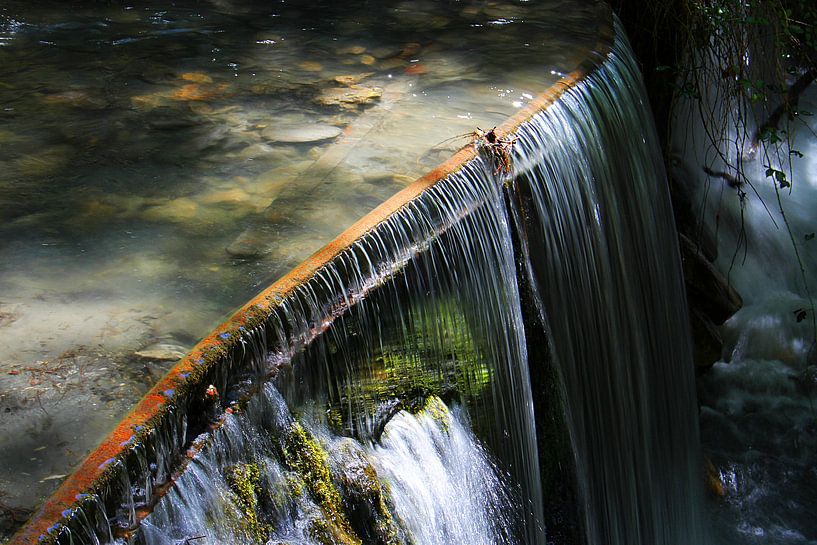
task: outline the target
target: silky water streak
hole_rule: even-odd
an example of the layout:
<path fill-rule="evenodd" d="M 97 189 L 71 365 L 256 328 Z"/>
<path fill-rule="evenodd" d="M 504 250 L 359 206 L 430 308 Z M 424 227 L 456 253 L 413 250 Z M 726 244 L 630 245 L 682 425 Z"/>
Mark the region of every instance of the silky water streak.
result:
<path fill-rule="evenodd" d="M 519 129 L 514 160 L 518 170 L 515 214 L 539 311 L 550 341 L 550 351 L 561 376 L 567 418 L 576 458 L 578 482 L 583 503 L 587 542 L 594 545 L 698 545 L 707 541 L 701 516 L 702 480 L 693 371 L 686 303 L 677 239 L 662 160 L 641 77 L 620 27 L 616 43 L 603 70 L 595 71 L 552 106 Z"/>

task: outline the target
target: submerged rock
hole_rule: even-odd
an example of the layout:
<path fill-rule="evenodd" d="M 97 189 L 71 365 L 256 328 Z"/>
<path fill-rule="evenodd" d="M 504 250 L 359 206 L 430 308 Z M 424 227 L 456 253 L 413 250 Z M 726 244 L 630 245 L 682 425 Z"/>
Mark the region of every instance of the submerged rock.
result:
<path fill-rule="evenodd" d="M 363 72 L 365 73 L 341 75 L 338 75 L 333 78 L 334 82 L 344 86 L 353 86 L 360 83 L 364 80 L 373 75 L 373 72 Z"/>
<path fill-rule="evenodd" d="M 343 131 L 339 128 L 331 125 L 321 124 L 314 124 L 304 123 L 303 125 L 291 126 L 272 126 L 265 129 L 262 134 L 265 139 L 271 142 L 294 143 L 305 143 L 326 141 L 331 140 L 339 136 Z"/>
<path fill-rule="evenodd" d="M 43 97 L 43 102 L 50 105 L 63 105 L 82 109 L 97 110 L 105 109 L 109 106 L 108 101 L 103 97 L 94 95 L 88 91 L 84 90 L 70 90 L 64 92 L 48 94 Z"/>
<path fill-rule="evenodd" d="M 187 72 L 179 75 L 180 79 L 194 83 L 203 84 L 208 84 L 213 83 L 213 78 L 203 72 Z"/>
<path fill-rule="evenodd" d="M 339 492 L 332 479 L 327 452 L 321 446 L 314 437 L 297 422 L 292 422 L 283 439 L 283 460 L 287 467 L 299 476 L 309 494 L 321 510 L 323 517 L 313 519 L 310 523 L 308 533 L 317 541 L 326 545 L 361 545 L 362 541 L 356 534 L 350 525 L 343 508 L 343 503 Z"/>
<path fill-rule="evenodd" d="M 324 90 L 315 98 L 315 102 L 324 106 L 339 106 L 345 108 L 357 108 L 358 106 L 371 104 L 380 99 L 382 95 L 382 89 L 378 87 L 371 87 L 359 85 L 353 85 L 346 87 L 329 88 Z"/>
<path fill-rule="evenodd" d="M 189 349 L 179 345 L 164 343 L 155 343 L 134 352 L 135 356 L 142 359 L 156 361 L 176 361 L 184 357 Z"/>

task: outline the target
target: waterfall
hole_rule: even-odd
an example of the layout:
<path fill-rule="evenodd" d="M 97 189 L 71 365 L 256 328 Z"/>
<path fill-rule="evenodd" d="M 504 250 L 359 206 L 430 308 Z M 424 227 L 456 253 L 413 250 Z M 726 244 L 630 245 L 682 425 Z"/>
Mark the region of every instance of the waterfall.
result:
<path fill-rule="evenodd" d="M 529 273 L 537 287 L 539 306 L 563 383 L 568 423 L 575 451 L 579 484 L 584 501 L 587 541 L 593 544 L 698 544 L 705 541 L 698 506 L 700 480 L 697 421 L 686 305 L 674 225 L 659 148 L 638 70 L 620 32 L 617 44 L 604 70 L 598 71 L 521 129 L 516 161 L 522 173 L 517 182 L 523 195 L 517 215 L 522 218 Z"/>
<path fill-rule="evenodd" d="M 492 157 L 479 156 L 421 193 L 327 262 L 315 275 L 278 300 L 263 325 L 243 332 L 242 348 L 257 371 L 229 381 L 226 372 L 215 385 L 230 411 L 212 431 L 202 434 L 172 489 L 138 527 L 132 521 L 147 502 L 128 497 L 114 533 L 144 544 L 213 542 L 393 544 L 464 543 L 545 544 L 540 458 L 557 454 L 555 445 L 536 443 L 544 428 L 559 422 L 535 421 L 534 399 L 547 393 L 533 390 L 530 375 L 555 364 L 564 417 L 572 446 L 586 543 L 593 545 L 680 545 L 705 543 L 698 510 L 698 444 L 688 327 L 676 240 L 661 162 L 640 79 L 622 32 L 618 28 L 614 47 L 593 72 L 519 128 L 512 152 L 513 177 L 494 171 Z M 537 320 L 526 320 L 521 300 L 533 300 L 548 346 L 549 361 L 528 354 Z M 258 372 L 275 376 L 249 399 Z M 139 493 L 162 484 L 155 476 Z"/>
<path fill-rule="evenodd" d="M 478 158 L 431 188 L 365 236 L 277 306 L 264 329 L 274 344 L 261 359 L 276 373 L 275 386 L 265 386 L 265 397 L 281 394 L 275 410 L 249 407 L 237 410 L 194 459 L 170 494 L 139 528 L 137 538 L 148 544 L 174 543 L 204 535 L 222 540 L 261 541 L 260 524 L 278 540 L 362 543 L 425 543 L 429 531 L 439 530 L 438 543 L 466 543 L 481 535 L 480 543 L 544 543 L 542 503 L 525 339 L 510 226 L 501 185 L 494 183 L 491 167 Z M 372 523 L 372 512 L 362 518 L 352 498 L 359 485 L 343 477 L 357 461 L 371 470 L 384 513 Z M 235 472 L 252 468 L 258 492 L 256 521 L 236 528 L 236 519 L 247 519 L 247 506 L 237 490 Z M 397 462 L 413 455 L 424 459 L 423 470 L 435 473 L 425 498 L 416 497 L 417 476 L 410 480 Z M 308 466 L 316 464 L 326 467 L 326 478 L 319 484 L 311 484 Z M 308 437 L 293 454 L 287 441 L 302 432 Z M 241 392 L 220 384 L 225 399 L 239 400 Z M 300 494 L 285 487 L 294 479 L 302 481 Z M 423 412 L 446 421 L 443 427 L 432 425 Z M 423 525 L 416 509 L 423 507 L 429 520 Z M 335 458 L 346 449 L 353 460 Z M 362 503 L 381 505 L 380 500 L 370 498 Z"/>

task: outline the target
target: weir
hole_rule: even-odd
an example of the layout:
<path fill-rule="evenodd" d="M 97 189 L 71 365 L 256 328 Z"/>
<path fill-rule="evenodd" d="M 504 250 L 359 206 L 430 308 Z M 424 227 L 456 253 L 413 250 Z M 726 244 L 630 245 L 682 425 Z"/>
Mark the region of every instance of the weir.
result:
<path fill-rule="evenodd" d="M 496 131 L 518 138 L 511 149 L 510 172 L 498 167 L 492 152 L 470 146 L 390 200 L 247 305 L 201 343 L 165 377 L 9 543 L 97 543 L 296 542 L 319 543 L 545 543 L 553 506 L 562 502 L 552 482 L 575 482 L 579 505 L 562 509 L 579 515 L 551 536 L 594 544 L 704 544 L 698 504 L 697 433 L 686 316 L 675 237 L 659 155 L 640 80 L 622 32 L 611 24 L 601 32 L 597 55 Z"/>

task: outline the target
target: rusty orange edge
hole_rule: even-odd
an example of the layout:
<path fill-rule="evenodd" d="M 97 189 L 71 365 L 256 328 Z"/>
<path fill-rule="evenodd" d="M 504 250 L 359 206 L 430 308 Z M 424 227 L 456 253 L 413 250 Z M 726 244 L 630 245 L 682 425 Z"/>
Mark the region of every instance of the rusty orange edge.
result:
<path fill-rule="evenodd" d="M 392 215 L 440 181 L 461 169 L 479 153 L 474 145 L 467 145 L 441 164 L 394 195 L 358 221 L 336 238 L 253 298 L 204 338 L 153 387 L 45 502 L 6 545 L 22 545 L 43 544 L 56 539 L 55 533 L 74 513 L 74 509 L 82 499 L 103 489 L 115 472 L 115 462 L 124 460 L 131 448 L 162 422 L 181 395 L 201 387 L 200 380 L 212 366 L 219 364 L 238 342 L 244 332 L 264 322 L 280 302 L 340 254 Z M 613 45 L 614 37 L 612 11 L 608 9 L 607 22 L 598 31 L 599 40 L 585 61 L 574 71 L 560 79 L 496 129 L 498 136 L 511 134 L 536 114 L 555 102 L 566 92 L 603 65 Z"/>

